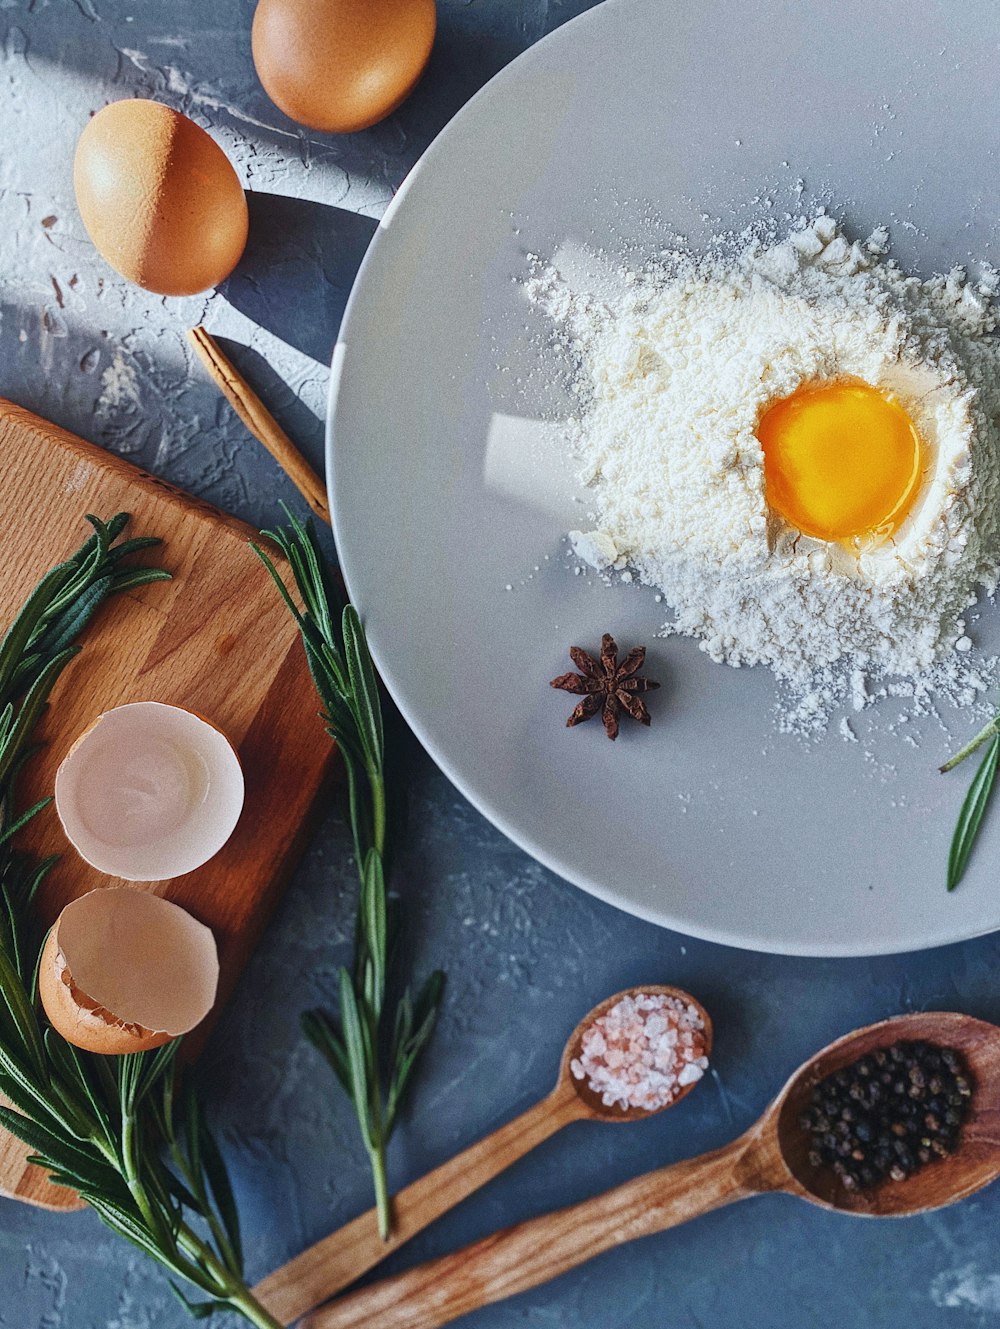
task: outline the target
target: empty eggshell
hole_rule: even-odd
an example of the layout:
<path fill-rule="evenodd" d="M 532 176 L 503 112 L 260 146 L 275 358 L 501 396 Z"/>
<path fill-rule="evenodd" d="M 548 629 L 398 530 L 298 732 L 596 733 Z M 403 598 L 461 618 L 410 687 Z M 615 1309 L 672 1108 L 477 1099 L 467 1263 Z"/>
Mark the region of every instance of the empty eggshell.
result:
<path fill-rule="evenodd" d="M 252 52 L 258 75 L 271 100 L 293 120 L 315 130 L 344 133 L 367 128 L 392 113 L 410 93 L 422 74 L 433 46 L 436 24 L 435 0 L 259 0 L 252 25 Z"/>
<path fill-rule="evenodd" d="M 224 152 L 202 128 L 176 110 L 151 100 L 133 99 L 112 103 L 92 118 L 79 138 L 74 163 L 74 187 L 81 217 L 93 243 L 108 263 L 126 278 L 151 291 L 166 295 L 191 295 L 219 284 L 229 275 L 244 251 L 248 232 L 248 209 L 242 185 Z"/>
<path fill-rule="evenodd" d="M 38 978 L 40 1000 L 51 1024 L 66 1040 L 87 1051 L 116 1055 L 153 1049 L 194 1028 L 210 1011 L 215 1001 L 219 969 L 216 945 L 211 930 L 179 906 L 142 890 L 122 886 L 94 890 L 65 906 L 43 946 Z"/>
<path fill-rule="evenodd" d="M 229 740 L 208 721 L 181 707 L 155 702 L 130 703 L 103 713 L 75 743 L 56 772 L 55 805 L 67 837 L 83 858 L 102 873 L 132 881 L 158 881 L 180 876 L 203 865 L 226 843 L 236 826 L 244 801 L 244 779 L 239 760 Z"/>

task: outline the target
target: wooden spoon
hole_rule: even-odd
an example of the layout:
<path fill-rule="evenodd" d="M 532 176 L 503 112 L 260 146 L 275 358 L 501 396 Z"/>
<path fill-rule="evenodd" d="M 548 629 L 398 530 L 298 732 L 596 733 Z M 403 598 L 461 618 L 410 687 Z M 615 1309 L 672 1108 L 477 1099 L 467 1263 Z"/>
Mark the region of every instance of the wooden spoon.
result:
<path fill-rule="evenodd" d="M 1000 1027 L 955 1013 L 920 1013 L 885 1021 L 840 1038 L 809 1060 L 791 1078 L 757 1123 L 735 1141 L 710 1153 L 647 1174 L 585 1202 L 515 1225 L 452 1254 L 365 1288 L 313 1313 L 305 1322 L 305 1329 L 346 1329 L 377 1324 L 380 1329 L 435 1329 L 466 1313 L 538 1285 L 614 1246 L 679 1224 L 724 1205 L 761 1193 L 782 1191 L 823 1207 L 869 1217 L 895 1217 L 922 1213 L 965 1198 L 1000 1176 Z M 847 1192 L 828 1171 L 812 1168 L 807 1159 L 809 1144 L 797 1121 L 816 1082 L 867 1053 L 901 1039 L 926 1040 L 961 1050 L 975 1080 L 971 1106 L 955 1154 L 927 1165 L 904 1181 L 885 1183 L 872 1193 Z"/>
<path fill-rule="evenodd" d="M 594 1008 L 577 1026 L 565 1045 L 554 1090 L 537 1105 L 399 1192 L 393 1199 L 393 1229 L 388 1241 L 380 1239 L 374 1207 L 264 1278 L 253 1291 L 270 1313 L 287 1325 L 339 1292 L 420 1231 L 571 1121 L 586 1119 L 628 1123 L 653 1115 L 650 1111 L 607 1106 L 570 1072 L 570 1062 L 579 1055 L 584 1030 L 625 996 L 670 995 L 696 1008 L 704 1024 L 707 1056 L 711 1054 L 712 1022 L 700 1003 L 680 988 L 649 984 L 613 995 Z M 673 1106 L 694 1087 L 685 1085 L 668 1106 Z"/>

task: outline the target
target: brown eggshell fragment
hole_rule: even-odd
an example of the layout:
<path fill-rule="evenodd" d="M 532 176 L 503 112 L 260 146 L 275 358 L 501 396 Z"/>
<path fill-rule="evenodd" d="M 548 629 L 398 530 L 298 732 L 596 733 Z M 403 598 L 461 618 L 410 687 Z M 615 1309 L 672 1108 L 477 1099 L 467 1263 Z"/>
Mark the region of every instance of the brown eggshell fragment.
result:
<path fill-rule="evenodd" d="M 204 130 L 187 117 L 158 102 L 138 99 L 113 102 L 92 118 L 79 138 L 74 164 L 74 188 L 81 217 L 93 243 L 108 263 L 126 278 L 151 291 L 166 295 L 189 295 L 216 286 L 229 275 L 244 251 L 248 230 L 248 209 L 242 185 L 224 152 Z"/>
<path fill-rule="evenodd" d="M 90 892 L 65 906 L 46 940 L 39 966 L 39 996 L 50 1023 L 66 1040 L 87 1051 L 117 1055 L 153 1049 L 194 1028 L 210 1012 L 215 1000 L 219 970 L 216 944 L 211 930 L 177 905 L 145 891 L 124 887 L 108 887 Z"/>
<path fill-rule="evenodd" d="M 435 0 L 260 0 L 252 24 L 252 50 L 257 73 L 267 94 L 292 120 L 318 131 L 344 133 L 365 129 L 386 117 L 408 97 L 421 76 L 431 52 L 436 28 Z"/>

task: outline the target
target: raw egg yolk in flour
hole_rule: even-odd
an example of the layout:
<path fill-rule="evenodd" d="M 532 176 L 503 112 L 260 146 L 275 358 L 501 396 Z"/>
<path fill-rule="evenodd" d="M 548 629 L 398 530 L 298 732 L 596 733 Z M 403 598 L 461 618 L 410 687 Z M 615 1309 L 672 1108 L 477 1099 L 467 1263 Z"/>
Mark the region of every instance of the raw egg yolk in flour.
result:
<path fill-rule="evenodd" d="M 823 540 L 855 545 L 871 538 L 889 538 L 903 522 L 919 490 L 923 463 L 921 443 L 910 417 L 896 401 L 860 380 L 841 380 L 803 387 L 768 408 L 760 420 L 757 435 L 763 447 L 766 498 L 771 509 L 804 534 Z"/>

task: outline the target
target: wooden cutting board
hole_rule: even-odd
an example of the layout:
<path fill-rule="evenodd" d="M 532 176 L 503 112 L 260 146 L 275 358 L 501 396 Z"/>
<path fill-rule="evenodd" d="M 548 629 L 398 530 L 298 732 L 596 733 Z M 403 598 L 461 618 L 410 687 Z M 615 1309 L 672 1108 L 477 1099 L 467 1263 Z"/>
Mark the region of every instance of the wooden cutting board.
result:
<path fill-rule="evenodd" d="M 107 519 L 121 510 L 133 514 L 127 535 L 158 535 L 165 543 L 141 560 L 169 569 L 174 579 L 113 597 L 84 635 L 84 650 L 61 677 L 40 731 L 47 746 L 27 767 L 18 794 L 23 807 L 52 792 L 57 765 L 80 733 L 104 710 L 126 701 L 155 700 L 183 705 L 215 723 L 236 744 L 246 777 L 246 804 L 234 836 L 216 857 L 197 871 L 165 883 L 142 886 L 179 903 L 212 928 L 219 946 L 221 969 L 218 1008 L 226 1001 L 276 902 L 302 844 L 304 827 L 333 752 L 317 718 L 318 704 L 296 628 L 262 565 L 246 544 L 256 533 L 247 525 L 20 408 L 0 398 L 0 636 L 43 572 L 72 553 L 90 533 L 84 513 Z M 109 881 L 74 854 L 51 807 L 37 817 L 20 841 L 37 854 L 62 853 L 40 892 L 40 910 L 49 923 L 68 900 Z M 0 1130 L 0 1193 L 50 1208 L 77 1208 L 77 1197 L 25 1162 L 29 1150 Z"/>

